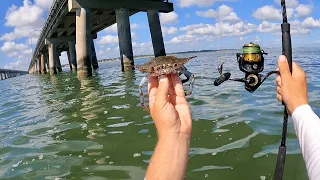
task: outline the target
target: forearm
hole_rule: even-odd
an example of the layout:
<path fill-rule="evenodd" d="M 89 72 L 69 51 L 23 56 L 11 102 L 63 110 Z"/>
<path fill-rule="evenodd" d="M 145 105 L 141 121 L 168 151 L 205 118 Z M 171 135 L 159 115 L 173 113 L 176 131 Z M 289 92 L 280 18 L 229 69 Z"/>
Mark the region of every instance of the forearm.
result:
<path fill-rule="evenodd" d="M 146 180 L 180 180 L 184 179 L 187 167 L 189 157 L 190 143 L 190 136 L 186 135 L 182 135 L 178 137 L 174 137 L 160 138 L 154 152 L 149 165 L 146 176 Z"/>
<path fill-rule="evenodd" d="M 303 156 L 305 161 L 308 174 L 310 180 L 314 180 L 320 177 L 320 120 L 318 116 L 314 113 L 309 105 L 304 105 L 299 107 L 294 111 L 292 116 L 294 125 L 296 132 L 302 151 Z"/>

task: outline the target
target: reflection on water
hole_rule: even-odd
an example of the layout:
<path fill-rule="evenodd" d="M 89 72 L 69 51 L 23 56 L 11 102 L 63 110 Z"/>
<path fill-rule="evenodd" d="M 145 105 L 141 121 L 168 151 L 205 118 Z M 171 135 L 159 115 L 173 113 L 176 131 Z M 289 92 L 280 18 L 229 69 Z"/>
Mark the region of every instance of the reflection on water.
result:
<path fill-rule="evenodd" d="M 10 79 L 0 82 L 0 179 L 135 179 L 143 179 L 144 175 L 155 145 L 157 136 L 155 128 L 151 118 L 139 105 L 138 84 L 144 75 L 138 72 L 124 73 L 120 72 L 120 61 L 115 61 L 102 64 L 100 69 L 96 72 L 94 77 L 78 80 L 75 73 L 68 72 L 54 76 L 44 76 L 28 75 Z M 269 79 L 256 93 L 251 94 L 244 90 L 243 84 L 227 82 L 219 87 L 214 87 L 213 83 L 218 74 L 216 68 L 222 60 L 226 60 L 225 70 L 231 72 L 235 78 L 243 75 L 237 68 L 235 56 L 236 51 L 230 51 L 187 54 L 182 54 L 178 56 L 199 56 L 187 64 L 189 70 L 197 76 L 193 95 L 188 98 L 193 113 L 193 133 L 191 145 L 190 162 L 186 179 L 272 179 L 282 126 L 282 105 L 276 102 L 274 77 Z M 316 50 L 300 50 L 293 56 L 309 74 L 308 78 L 310 93 L 310 102 L 316 112 L 320 113 L 319 93 L 318 89 L 320 73 L 316 69 L 319 58 L 316 54 Z M 288 138 L 288 155 L 285 174 L 285 179 L 307 179 L 304 164 L 292 125 L 290 124 Z M 266 57 L 266 71 L 275 70 L 277 55 L 281 52 L 275 52 Z M 136 64 L 140 64 L 149 59 L 136 60 Z"/>

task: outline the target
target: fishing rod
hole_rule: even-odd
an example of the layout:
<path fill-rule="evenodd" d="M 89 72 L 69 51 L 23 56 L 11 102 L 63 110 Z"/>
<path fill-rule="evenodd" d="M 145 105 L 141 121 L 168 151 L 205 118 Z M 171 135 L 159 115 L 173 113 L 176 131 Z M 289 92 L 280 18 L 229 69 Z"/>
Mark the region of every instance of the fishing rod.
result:
<path fill-rule="evenodd" d="M 285 0 L 281 0 L 282 13 L 283 19 L 283 23 L 281 24 L 282 34 L 282 54 L 286 56 L 290 69 L 291 74 L 292 72 L 292 47 L 290 29 L 290 25 L 288 22 L 286 10 L 286 5 Z M 286 105 L 283 102 L 284 108 L 284 115 L 283 126 L 281 142 L 278 153 L 275 171 L 274 178 L 276 180 L 282 180 L 283 178 L 284 170 L 286 155 L 286 143 L 288 116 Z"/>
<path fill-rule="evenodd" d="M 273 74 L 279 74 L 279 71 L 272 71 L 264 75 L 259 74 L 264 70 L 264 55 L 269 54 L 262 50 L 261 50 L 259 44 L 250 43 L 244 45 L 242 49 L 243 53 L 238 53 L 236 54 L 239 67 L 240 70 L 245 73 L 245 77 L 241 78 L 231 79 L 231 72 L 223 73 L 223 67 L 224 61 L 219 65 L 218 69 L 220 76 L 214 81 L 214 85 L 218 86 L 227 81 L 232 81 L 241 82 L 245 84 L 245 89 L 252 93 L 259 88 L 268 77 Z M 284 172 L 285 161 L 286 155 L 286 138 L 287 134 L 288 114 L 287 109 L 285 104 L 283 102 L 284 108 L 284 113 L 282 134 L 281 143 L 279 147 L 279 151 L 277 157 L 276 167 L 275 169 L 274 180 L 282 180 Z M 281 0 L 282 13 L 283 19 L 283 23 L 281 24 L 282 34 L 282 54 L 286 56 L 291 71 L 292 73 L 292 48 L 290 30 L 290 25 L 288 22 L 285 0 Z"/>

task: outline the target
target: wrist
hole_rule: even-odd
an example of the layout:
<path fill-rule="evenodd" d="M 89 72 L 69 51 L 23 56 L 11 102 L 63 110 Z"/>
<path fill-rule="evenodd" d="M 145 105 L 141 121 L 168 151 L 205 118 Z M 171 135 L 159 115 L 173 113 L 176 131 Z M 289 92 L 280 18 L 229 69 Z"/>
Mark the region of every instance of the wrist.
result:
<path fill-rule="evenodd" d="M 303 103 L 305 104 L 301 104 L 295 107 L 291 113 L 290 111 L 290 115 L 292 115 L 293 116 L 295 112 L 296 112 L 300 109 L 302 109 L 306 107 L 307 107 L 311 108 L 308 103 Z"/>
<path fill-rule="evenodd" d="M 304 105 L 308 105 L 308 101 L 306 100 L 301 100 L 301 101 L 294 103 L 293 102 L 293 106 L 290 108 L 289 112 L 291 116 L 295 110 L 300 107 Z"/>
<path fill-rule="evenodd" d="M 159 135 L 158 137 L 158 141 L 161 142 L 174 142 L 172 143 L 179 142 L 188 142 L 188 143 L 190 142 L 191 134 L 169 134 L 165 135 Z"/>

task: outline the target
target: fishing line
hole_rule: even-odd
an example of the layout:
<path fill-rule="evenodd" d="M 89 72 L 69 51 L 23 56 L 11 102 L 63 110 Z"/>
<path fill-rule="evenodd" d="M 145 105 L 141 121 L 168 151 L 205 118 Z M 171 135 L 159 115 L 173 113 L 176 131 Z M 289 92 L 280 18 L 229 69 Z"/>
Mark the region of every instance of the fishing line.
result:
<path fill-rule="evenodd" d="M 222 43 L 223 40 L 221 26 L 221 22 L 219 12 L 219 7 L 217 10 L 217 14 L 219 23 L 219 27 L 220 31 L 219 30 L 220 34 L 220 38 L 221 48 L 220 46 L 221 49 L 220 50 L 224 49 L 223 48 L 223 41 Z"/>
<path fill-rule="evenodd" d="M 262 40 L 262 48 L 264 45 L 264 38 L 263 25 L 263 10 L 261 7 L 261 28 L 262 26 L 261 31 L 261 35 L 262 37 L 261 36 Z"/>

